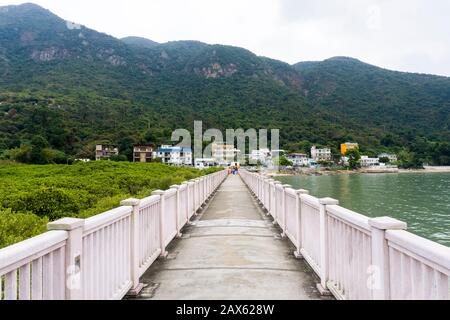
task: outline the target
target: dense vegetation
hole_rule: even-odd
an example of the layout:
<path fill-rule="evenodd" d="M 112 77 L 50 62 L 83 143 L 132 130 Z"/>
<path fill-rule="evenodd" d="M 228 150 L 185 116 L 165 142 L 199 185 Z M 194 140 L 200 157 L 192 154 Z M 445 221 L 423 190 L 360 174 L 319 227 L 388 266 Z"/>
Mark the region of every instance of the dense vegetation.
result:
<path fill-rule="evenodd" d="M 84 218 L 103 212 L 118 206 L 122 200 L 132 197 L 142 198 L 150 195 L 153 190 L 160 189 L 167 189 L 171 186 L 216 170 L 215 168 L 202 171 L 191 168 L 174 167 L 161 164 L 122 163 L 106 161 L 85 163 L 77 163 L 73 165 L 21 165 L 5 162 L 0 162 L 0 248 L 30 237 L 45 231 L 47 222 L 66 216 Z"/>
<path fill-rule="evenodd" d="M 281 128 L 281 144 L 286 150 L 307 152 L 312 144 L 331 147 L 337 155 L 339 143 L 349 140 L 359 142 L 363 154 L 374 155 L 383 151 L 406 152 L 412 162 L 426 162 L 432 164 L 450 164 L 450 78 L 395 72 L 368 65 L 354 59 L 336 58 L 320 62 L 301 63 L 294 66 L 278 61 L 257 56 L 245 49 L 190 41 L 180 41 L 161 44 L 138 38 L 117 39 L 84 27 L 71 25 L 48 11 L 32 4 L 0 8 L 0 152 L 3 158 L 36 163 L 66 163 L 73 158 L 92 158 L 95 143 L 113 143 L 118 145 L 122 154 L 130 159 L 132 143 L 167 143 L 174 128 L 192 129 L 194 120 L 202 120 L 205 128 Z"/>

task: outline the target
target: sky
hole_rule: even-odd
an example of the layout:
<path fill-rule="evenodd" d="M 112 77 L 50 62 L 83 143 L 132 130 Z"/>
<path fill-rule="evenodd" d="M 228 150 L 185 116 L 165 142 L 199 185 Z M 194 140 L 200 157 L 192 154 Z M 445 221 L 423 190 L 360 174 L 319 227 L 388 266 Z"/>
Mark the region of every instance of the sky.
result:
<path fill-rule="evenodd" d="M 39 0 L 32 1 L 46 8 L 63 18 L 119 38 L 127 36 L 140 36 L 159 42 L 179 40 L 197 40 L 212 44 L 222 44 L 243 47 L 257 54 L 287 62 L 291 64 L 301 61 L 313 61 L 322 60 L 335 56 L 348 56 L 388 69 L 450 76 L 450 1 L 445 0 L 240 0 Z M 27 1 L 0 0 L 0 5 L 20 4 Z"/>

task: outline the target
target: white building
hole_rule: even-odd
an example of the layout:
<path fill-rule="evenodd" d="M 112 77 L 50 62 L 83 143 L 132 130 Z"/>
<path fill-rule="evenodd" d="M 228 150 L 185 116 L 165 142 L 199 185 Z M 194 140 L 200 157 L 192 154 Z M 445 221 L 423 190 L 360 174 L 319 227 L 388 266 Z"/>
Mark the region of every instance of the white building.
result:
<path fill-rule="evenodd" d="M 361 156 L 361 158 L 360 162 L 362 167 L 380 166 L 379 158 L 371 158 L 367 156 Z"/>
<path fill-rule="evenodd" d="M 287 154 L 287 159 L 292 162 L 294 166 L 305 166 L 305 167 L 309 165 L 308 156 L 305 154 L 297 153 Z"/>
<path fill-rule="evenodd" d="M 217 165 L 215 159 L 211 158 L 196 158 L 194 162 L 194 164 L 195 168 L 200 169 L 204 169 L 209 167 L 213 167 Z"/>
<path fill-rule="evenodd" d="M 384 158 L 388 158 L 390 163 L 398 162 L 396 161 L 398 160 L 397 155 L 393 154 L 383 153 L 379 155 L 378 156 L 379 159 Z"/>
<path fill-rule="evenodd" d="M 332 149 L 328 148 L 317 149 L 316 145 L 311 148 L 311 157 L 316 161 L 331 161 L 332 159 L 332 155 L 331 150 Z"/>
<path fill-rule="evenodd" d="M 192 150 L 187 148 L 176 147 L 168 145 L 162 145 L 154 154 L 154 158 L 162 158 L 162 163 L 182 166 L 180 165 L 192 166 Z"/>
<path fill-rule="evenodd" d="M 271 153 L 269 149 L 261 149 L 259 150 L 252 150 L 250 155 L 249 156 L 250 161 L 251 161 L 255 164 L 259 161 L 262 165 L 266 165 L 271 156 Z"/>
<path fill-rule="evenodd" d="M 227 166 L 231 164 L 231 162 L 236 161 L 236 158 L 240 152 L 241 151 L 237 149 L 233 146 L 235 145 L 231 145 L 220 143 L 213 143 L 211 149 L 212 153 L 212 157 L 218 164 L 223 166 Z"/>

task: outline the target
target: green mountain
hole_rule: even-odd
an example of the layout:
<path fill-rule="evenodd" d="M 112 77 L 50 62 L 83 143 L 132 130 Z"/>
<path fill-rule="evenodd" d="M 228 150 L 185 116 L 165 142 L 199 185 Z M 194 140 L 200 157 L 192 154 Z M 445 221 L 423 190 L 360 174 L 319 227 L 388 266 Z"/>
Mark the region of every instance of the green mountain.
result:
<path fill-rule="evenodd" d="M 390 71 L 367 64 L 351 58 L 341 57 L 335 57 L 322 62 L 312 63 L 299 63 L 294 66 L 303 79 L 303 92 L 313 104 L 321 104 L 324 108 L 340 113 L 347 113 L 347 117 L 353 120 L 381 128 L 386 131 L 400 133 L 412 130 L 421 135 L 428 135 L 432 134 L 444 139 L 450 140 L 449 132 L 450 126 L 450 78 L 437 76 Z"/>
<path fill-rule="evenodd" d="M 92 156 L 93 145 L 98 142 L 109 142 L 118 144 L 123 153 L 130 156 L 132 143 L 141 142 L 160 143 L 169 140 L 171 131 L 177 128 L 193 129 L 193 120 L 203 120 L 205 128 L 280 128 L 282 146 L 291 150 L 306 150 L 313 143 L 332 146 L 336 150 L 342 140 L 358 140 L 364 151 L 371 152 L 408 147 L 412 152 L 419 148 L 426 160 L 437 162 L 435 157 L 425 155 L 432 148 L 442 148 L 441 144 L 450 140 L 449 100 L 450 78 L 410 74 L 385 70 L 346 58 L 335 58 L 321 62 L 300 63 L 293 66 L 286 63 L 258 56 L 247 50 L 231 46 L 211 45 L 195 41 L 177 41 L 160 44 L 146 39 L 131 37 L 121 40 L 62 19 L 41 7 L 31 4 L 24 5 L 0 7 L 0 152 L 31 143 L 36 136 L 43 137 L 40 144 L 79 157 Z"/>

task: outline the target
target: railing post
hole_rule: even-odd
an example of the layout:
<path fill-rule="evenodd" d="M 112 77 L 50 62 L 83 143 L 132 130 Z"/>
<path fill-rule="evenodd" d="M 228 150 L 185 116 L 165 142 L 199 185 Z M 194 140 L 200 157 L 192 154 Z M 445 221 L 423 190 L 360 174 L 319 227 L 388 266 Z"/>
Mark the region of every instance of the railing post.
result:
<path fill-rule="evenodd" d="M 176 189 L 176 204 L 175 208 L 176 214 L 176 219 L 177 237 L 180 238 L 181 238 L 182 235 L 181 230 L 182 226 L 180 224 L 180 214 L 181 216 L 180 209 L 180 186 L 178 185 L 173 185 L 169 187 L 172 189 Z"/>
<path fill-rule="evenodd" d="M 208 178 L 208 198 L 210 198 L 212 194 L 212 183 L 213 185 L 212 178 L 213 178 L 212 175 L 209 175 Z"/>
<path fill-rule="evenodd" d="M 263 207 L 264 207 L 265 201 L 265 194 L 264 189 L 265 191 L 265 186 L 267 178 L 268 177 L 262 176 L 261 177 L 260 195 L 260 200 L 259 200 Z"/>
<path fill-rule="evenodd" d="M 261 191 L 262 177 L 259 173 L 257 176 L 257 198 L 260 203 L 261 200 Z"/>
<path fill-rule="evenodd" d="M 283 231 L 281 236 L 284 238 L 285 236 L 286 238 L 286 225 L 287 227 L 286 219 L 287 215 L 286 196 L 286 189 L 288 188 L 292 188 L 292 186 L 288 184 L 284 184 L 283 186 L 282 184 L 283 189 L 282 200 L 282 219 L 283 223 L 282 228 Z"/>
<path fill-rule="evenodd" d="M 205 203 L 207 198 L 206 185 L 206 178 L 203 176 L 201 179 L 202 193 L 201 206 L 203 207 Z"/>
<path fill-rule="evenodd" d="M 260 179 L 259 196 L 259 202 L 262 204 L 264 204 L 264 190 L 265 182 L 267 178 L 261 174 L 260 175 Z"/>
<path fill-rule="evenodd" d="M 181 199 L 180 202 L 180 209 L 181 211 L 183 207 L 183 213 L 187 214 L 186 215 L 186 222 L 189 226 L 190 224 L 190 211 L 189 213 L 190 201 L 189 194 L 190 190 L 190 186 L 189 182 L 186 181 L 182 183 L 181 186 L 185 186 L 184 193 L 185 191 L 185 203 L 181 203 Z"/>
<path fill-rule="evenodd" d="M 190 182 L 191 184 L 192 182 L 192 191 L 190 197 L 191 197 L 192 205 L 192 215 L 197 215 L 196 200 L 197 188 L 197 184 L 195 179 L 191 179 Z"/>
<path fill-rule="evenodd" d="M 131 257 L 130 262 L 130 266 L 132 286 L 128 294 L 136 296 L 143 289 L 143 284 L 139 282 L 139 249 L 140 245 L 139 232 L 139 221 L 140 199 L 131 198 L 121 201 L 120 206 L 132 206 L 133 210 L 131 216 L 131 242 L 130 255 Z"/>
<path fill-rule="evenodd" d="M 272 182 L 276 181 L 275 180 L 270 178 L 267 180 L 268 194 L 268 199 L 266 199 L 267 207 L 266 206 L 267 211 L 267 215 L 270 215 L 271 205 L 273 200 L 272 199 Z"/>
<path fill-rule="evenodd" d="M 301 195 L 304 194 L 309 194 L 309 191 L 304 189 L 300 189 L 296 190 L 296 206 L 295 204 L 296 210 L 296 235 L 297 243 L 296 245 L 297 249 L 294 253 L 294 254 L 296 258 L 301 259 L 302 257 L 300 251 L 302 248 L 302 233 L 301 235 L 302 224 L 301 217 L 302 213 L 301 211 L 302 205 Z"/>
<path fill-rule="evenodd" d="M 321 282 L 317 286 L 319 292 L 323 295 L 329 295 L 330 293 L 327 287 L 327 283 L 329 275 L 328 256 L 329 258 L 328 245 L 328 226 L 326 208 L 327 205 L 338 205 L 340 201 L 330 198 L 323 198 L 319 200 L 320 230 L 320 262 L 321 276 L 320 274 Z"/>
<path fill-rule="evenodd" d="M 281 182 L 278 181 L 274 181 L 274 193 L 273 191 L 274 211 L 273 216 L 274 220 L 273 224 L 275 225 L 279 223 L 277 221 L 279 213 L 281 209 L 277 207 L 277 193 L 278 193 L 277 189 L 277 185 L 281 185 Z"/>
<path fill-rule="evenodd" d="M 406 223 L 390 217 L 380 217 L 378 218 L 369 219 L 369 224 L 371 227 L 371 234 L 372 262 L 371 271 L 370 282 L 368 281 L 367 285 L 371 286 L 372 292 L 372 298 L 375 300 L 390 300 L 390 287 L 389 264 L 389 253 L 388 244 L 385 236 L 386 234 L 386 230 L 407 230 L 407 225 Z"/>
<path fill-rule="evenodd" d="M 156 190 L 152 192 L 152 195 L 159 195 L 160 197 L 160 202 L 159 223 L 160 244 L 161 254 L 162 257 L 165 257 L 169 254 L 166 250 L 164 229 L 165 231 L 165 192 L 161 190 Z"/>
<path fill-rule="evenodd" d="M 82 268 L 81 270 L 82 263 L 81 259 L 83 258 L 82 247 L 83 249 L 82 242 L 84 222 L 84 219 L 69 218 L 65 218 L 52 222 L 47 225 L 48 230 L 64 230 L 68 232 L 68 237 L 66 241 L 65 256 L 65 275 L 64 279 L 65 291 L 65 300 L 79 300 L 83 299 L 82 276 Z"/>
<path fill-rule="evenodd" d="M 195 209 L 196 215 L 201 206 L 201 180 L 198 178 L 196 178 L 195 181 L 195 192 L 196 190 L 194 197 L 195 195 Z"/>

